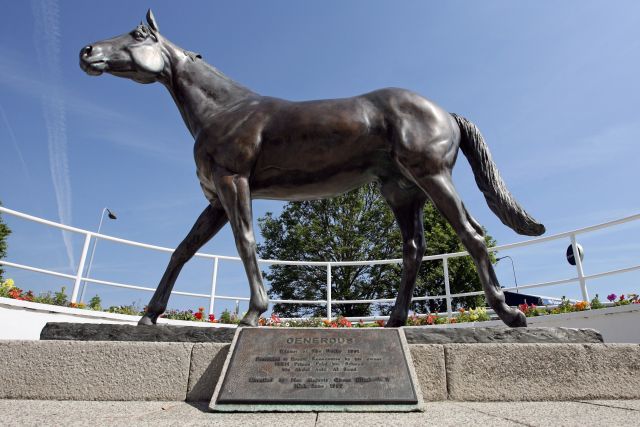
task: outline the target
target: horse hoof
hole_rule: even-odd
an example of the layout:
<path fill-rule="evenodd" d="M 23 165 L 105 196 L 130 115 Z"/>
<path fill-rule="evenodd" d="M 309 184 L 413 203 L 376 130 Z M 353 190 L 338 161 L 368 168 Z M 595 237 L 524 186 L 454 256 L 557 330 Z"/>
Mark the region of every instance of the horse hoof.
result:
<path fill-rule="evenodd" d="M 156 323 L 152 318 L 147 315 L 145 315 L 139 320 L 138 325 L 141 326 L 155 325 Z"/>
<path fill-rule="evenodd" d="M 401 327 L 405 326 L 406 322 L 406 320 L 404 321 L 395 318 L 391 318 L 386 322 L 384 327 L 390 328 L 394 328 Z"/>
<path fill-rule="evenodd" d="M 527 327 L 527 323 L 526 316 L 519 310 L 513 309 L 514 313 L 509 313 L 510 315 L 508 319 L 503 320 L 506 325 L 510 327 Z"/>
<path fill-rule="evenodd" d="M 240 322 L 239 325 L 241 327 L 257 327 L 258 325 L 258 320 L 256 316 L 251 316 L 247 313 Z"/>
<path fill-rule="evenodd" d="M 240 327 L 258 327 L 257 322 L 255 323 L 249 322 L 251 321 L 245 321 L 244 319 L 240 321 L 239 326 Z"/>

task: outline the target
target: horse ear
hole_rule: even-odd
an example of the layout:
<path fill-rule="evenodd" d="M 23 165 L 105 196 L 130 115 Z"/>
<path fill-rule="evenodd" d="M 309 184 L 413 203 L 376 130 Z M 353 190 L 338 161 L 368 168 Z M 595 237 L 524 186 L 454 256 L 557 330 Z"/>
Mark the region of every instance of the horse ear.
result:
<path fill-rule="evenodd" d="M 159 28 L 156 21 L 152 11 L 153 10 L 149 9 L 146 15 L 146 18 L 150 28 L 157 32 L 159 32 Z"/>

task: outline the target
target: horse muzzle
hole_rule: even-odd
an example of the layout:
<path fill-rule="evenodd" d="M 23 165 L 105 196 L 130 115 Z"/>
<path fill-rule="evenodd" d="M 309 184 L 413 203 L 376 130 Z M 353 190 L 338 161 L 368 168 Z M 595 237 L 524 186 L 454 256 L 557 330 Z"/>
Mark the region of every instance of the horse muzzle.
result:
<path fill-rule="evenodd" d="M 96 54 L 95 50 L 90 44 L 81 49 L 80 54 L 80 68 L 84 71 L 89 75 L 97 76 L 102 74 L 108 67 L 106 59 L 100 53 Z"/>

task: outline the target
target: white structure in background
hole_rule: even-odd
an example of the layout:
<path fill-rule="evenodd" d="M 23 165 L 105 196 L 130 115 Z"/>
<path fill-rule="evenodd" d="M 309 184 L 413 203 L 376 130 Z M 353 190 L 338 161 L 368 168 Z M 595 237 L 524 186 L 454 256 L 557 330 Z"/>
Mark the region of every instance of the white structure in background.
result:
<path fill-rule="evenodd" d="M 99 225 L 97 229 L 97 233 L 100 234 L 101 228 L 102 227 L 105 213 L 108 213 L 108 218 L 112 220 L 116 220 L 117 216 L 109 209 L 106 207 L 104 207 L 101 214 Z M 90 277 L 92 267 L 97 245 L 99 239 L 95 239 L 94 242 L 93 247 L 89 261 L 89 265 L 88 266 L 86 276 Z M 82 288 L 80 296 L 80 302 L 84 302 L 84 297 L 88 283 L 84 281 Z"/>
<path fill-rule="evenodd" d="M 0 298 L 0 340 L 5 339 L 38 340 L 43 327 L 48 322 L 102 323 L 126 324 L 136 325 L 140 317 L 134 316 L 49 305 L 4 298 Z M 640 322 L 640 303 L 610 308 L 528 318 L 528 325 L 536 327 L 592 328 L 601 332 L 606 342 L 613 343 L 633 343 L 640 344 L 640 330 L 637 326 Z M 499 320 L 482 322 L 424 326 L 431 328 L 499 327 L 505 325 Z M 216 323 L 173 320 L 160 318 L 157 323 L 201 327 L 234 327 L 236 326 Z"/>
<path fill-rule="evenodd" d="M 74 281 L 71 302 L 77 302 L 80 285 L 83 281 L 108 286 L 154 292 L 155 288 L 82 277 L 91 239 L 101 239 L 132 246 L 171 253 L 174 249 L 147 244 L 113 237 L 65 225 L 26 214 L 0 206 L 0 212 L 37 223 L 84 235 L 84 244 L 76 274 L 71 275 L 31 266 L 0 260 L 0 264 L 29 271 L 70 279 Z M 384 302 L 393 303 L 395 299 L 341 300 L 331 300 L 332 267 L 365 265 L 394 264 L 402 263 L 401 259 L 328 262 L 324 261 L 307 262 L 303 261 L 269 260 L 258 260 L 263 264 L 272 264 L 322 267 L 326 268 L 327 299 L 319 301 L 313 300 L 289 300 L 271 299 L 270 303 L 287 304 L 303 304 L 326 305 L 327 319 L 331 319 L 331 308 L 333 304 L 364 304 Z M 640 219 L 640 213 L 631 216 L 600 224 L 554 235 L 536 238 L 521 242 L 493 247 L 490 251 L 496 251 L 528 246 L 563 239 L 569 239 L 573 247 L 574 253 L 578 253 L 577 246 L 577 236 L 635 221 Z M 599 278 L 640 270 L 640 264 L 589 275 L 584 274 L 580 257 L 576 257 L 576 276 L 546 282 L 517 285 L 520 290 L 575 283 L 579 285 L 583 301 L 589 301 L 587 281 Z M 216 286 L 220 261 L 240 262 L 240 258 L 202 253 L 195 253 L 196 257 L 212 260 L 211 293 L 207 294 L 173 291 L 172 294 L 209 299 L 209 313 L 213 313 L 215 300 L 249 301 L 247 297 L 216 295 Z M 475 295 L 483 295 L 482 291 L 451 294 L 449 282 L 448 259 L 457 257 L 468 256 L 467 252 L 459 252 L 423 257 L 425 261 L 442 261 L 445 286 L 445 295 L 414 297 L 414 301 L 435 300 L 446 299 L 447 315 L 452 316 L 452 298 Z M 364 320 L 386 319 L 387 316 L 363 317 Z M 512 290 L 516 288 L 505 288 L 505 290 Z M 539 323 L 535 319 L 531 323 Z"/>

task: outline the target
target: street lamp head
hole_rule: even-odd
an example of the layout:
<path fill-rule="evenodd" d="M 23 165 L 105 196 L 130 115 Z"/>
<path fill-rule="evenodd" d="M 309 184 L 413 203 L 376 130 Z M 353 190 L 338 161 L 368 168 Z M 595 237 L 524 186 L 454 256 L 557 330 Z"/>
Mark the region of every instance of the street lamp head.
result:
<path fill-rule="evenodd" d="M 113 220 L 117 219 L 117 217 L 112 211 L 107 208 L 108 217 Z"/>

